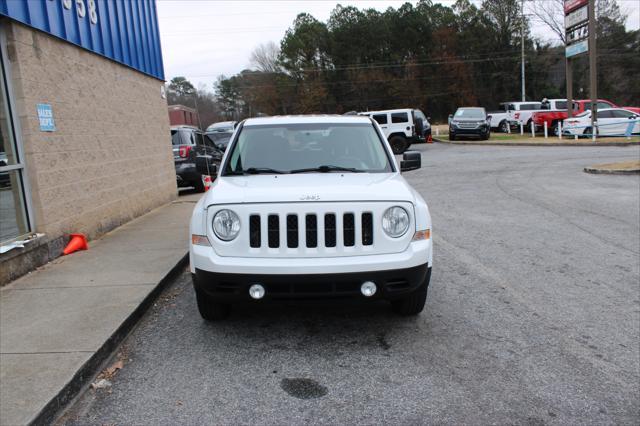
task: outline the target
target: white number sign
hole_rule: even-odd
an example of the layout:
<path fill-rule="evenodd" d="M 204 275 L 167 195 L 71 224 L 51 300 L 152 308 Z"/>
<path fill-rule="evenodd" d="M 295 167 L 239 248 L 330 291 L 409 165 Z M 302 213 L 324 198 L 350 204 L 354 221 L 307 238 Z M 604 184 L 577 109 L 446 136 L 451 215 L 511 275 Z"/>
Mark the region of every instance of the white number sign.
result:
<path fill-rule="evenodd" d="M 96 0 L 75 0 L 77 14 L 79 18 L 85 18 L 87 15 L 87 10 L 88 8 L 89 18 L 91 24 L 96 25 L 98 22 L 98 13 L 97 9 Z M 71 10 L 73 2 L 73 0 L 61 0 L 63 8 L 67 10 Z M 54 1 L 56 0 L 49 0 Z"/>

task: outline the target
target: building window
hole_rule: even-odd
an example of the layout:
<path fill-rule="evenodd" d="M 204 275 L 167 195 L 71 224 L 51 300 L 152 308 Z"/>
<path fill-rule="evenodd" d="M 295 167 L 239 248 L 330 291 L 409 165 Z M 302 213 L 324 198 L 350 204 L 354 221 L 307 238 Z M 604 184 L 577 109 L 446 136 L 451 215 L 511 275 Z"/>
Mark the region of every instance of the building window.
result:
<path fill-rule="evenodd" d="M 5 53 L 4 37 L 0 37 L 0 92 L 0 150 L 0 244 L 16 239 L 31 232 L 31 227 L 26 202 L 24 179 L 24 164 L 16 134 L 9 95 L 7 73 L 7 65 Z"/>

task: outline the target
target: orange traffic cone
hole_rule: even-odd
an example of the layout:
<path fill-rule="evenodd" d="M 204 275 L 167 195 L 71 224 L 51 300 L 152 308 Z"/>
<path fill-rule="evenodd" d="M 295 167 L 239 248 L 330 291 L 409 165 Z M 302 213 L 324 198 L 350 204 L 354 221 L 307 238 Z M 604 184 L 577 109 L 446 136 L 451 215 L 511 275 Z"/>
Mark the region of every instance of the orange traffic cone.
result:
<path fill-rule="evenodd" d="M 433 139 L 431 133 L 428 137 L 427 142 L 428 143 L 433 143 Z"/>
<path fill-rule="evenodd" d="M 205 192 L 209 190 L 212 184 L 212 181 L 211 176 L 205 175 L 203 176 L 203 180 Z"/>
<path fill-rule="evenodd" d="M 70 240 L 69 242 L 63 251 L 63 255 L 67 255 L 79 250 L 87 250 L 88 246 L 86 238 L 83 234 L 70 234 Z"/>

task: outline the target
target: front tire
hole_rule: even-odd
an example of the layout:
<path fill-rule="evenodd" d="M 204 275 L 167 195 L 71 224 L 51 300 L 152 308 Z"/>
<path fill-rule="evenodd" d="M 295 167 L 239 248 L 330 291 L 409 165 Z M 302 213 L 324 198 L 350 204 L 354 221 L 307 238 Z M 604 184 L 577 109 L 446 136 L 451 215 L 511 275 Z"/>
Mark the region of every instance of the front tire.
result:
<path fill-rule="evenodd" d="M 193 184 L 193 186 L 196 192 L 200 193 L 205 192 L 205 187 L 202 176 L 201 175 L 199 179 L 194 181 Z"/>
<path fill-rule="evenodd" d="M 415 316 L 419 314 L 423 311 L 426 302 L 428 287 L 430 282 L 431 268 L 429 268 L 426 276 L 423 282 L 418 289 L 409 295 L 402 299 L 391 302 L 393 312 L 403 316 Z"/>
<path fill-rule="evenodd" d="M 203 291 L 196 286 L 195 289 L 197 305 L 200 314 L 203 319 L 207 321 L 217 321 L 222 320 L 228 317 L 231 310 L 229 305 L 215 302 L 214 300 Z"/>
<path fill-rule="evenodd" d="M 449 133 L 449 140 L 451 141 L 455 141 L 456 139 L 456 137 L 454 133 Z"/>
<path fill-rule="evenodd" d="M 393 153 L 397 155 L 401 154 L 405 152 L 407 148 L 407 142 L 404 137 L 398 136 L 394 136 L 388 140 L 391 146 Z"/>
<path fill-rule="evenodd" d="M 500 132 L 504 133 L 508 133 L 509 131 L 509 125 L 506 120 L 504 120 L 500 123 L 499 128 Z"/>

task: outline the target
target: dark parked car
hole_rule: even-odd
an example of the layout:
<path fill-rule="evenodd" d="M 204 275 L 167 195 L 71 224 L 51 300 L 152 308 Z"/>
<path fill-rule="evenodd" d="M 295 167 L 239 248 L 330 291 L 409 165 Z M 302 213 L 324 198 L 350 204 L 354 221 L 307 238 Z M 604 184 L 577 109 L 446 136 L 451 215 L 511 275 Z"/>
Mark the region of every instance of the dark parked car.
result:
<path fill-rule="evenodd" d="M 189 126 L 175 126 L 171 128 L 171 135 L 177 181 L 178 187 L 186 187 L 190 186 L 194 187 L 196 191 L 203 193 L 204 189 L 203 175 L 196 170 L 196 157 L 201 156 L 210 156 L 215 164 L 219 164 L 222 158 L 224 151 L 217 147 L 209 138 L 205 138 L 203 134 L 199 129 Z"/>
<path fill-rule="evenodd" d="M 225 131 L 220 131 L 214 130 L 216 131 L 207 131 L 205 134 L 205 139 L 207 139 L 222 151 L 225 151 L 233 134 L 233 131 L 223 130 Z"/>
<path fill-rule="evenodd" d="M 484 108 L 478 107 L 461 107 L 456 110 L 455 114 L 449 116 L 449 139 L 454 141 L 457 137 L 466 136 L 477 137 L 483 140 L 488 140 L 490 136 L 490 122 L 491 116 L 487 114 Z"/>

